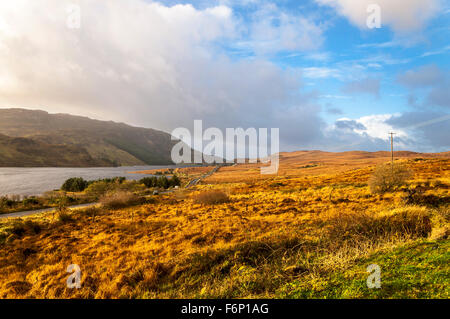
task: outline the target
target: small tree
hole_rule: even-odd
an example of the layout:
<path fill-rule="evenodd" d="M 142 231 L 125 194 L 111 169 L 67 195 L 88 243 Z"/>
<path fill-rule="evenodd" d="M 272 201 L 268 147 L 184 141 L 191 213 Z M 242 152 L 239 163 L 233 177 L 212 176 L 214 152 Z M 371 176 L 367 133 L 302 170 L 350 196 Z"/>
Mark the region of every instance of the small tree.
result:
<path fill-rule="evenodd" d="M 181 184 L 181 182 L 177 175 L 173 175 L 171 179 L 170 180 L 170 186 L 174 187 L 176 186 L 180 186 Z"/>
<path fill-rule="evenodd" d="M 141 178 L 140 183 L 144 184 L 147 188 L 156 187 L 157 185 L 158 178 L 154 176 L 150 177 Z"/>
<path fill-rule="evenodd" d="M 80 177 L 77 178 L 71 178 L 65 181 L 61 188 L 62 190 L 72 192 L 79 192 L 85 190 L 89 183 L 82 178 Z"/>
<path fill-rule="evenodd" d="M 165 189 L 169 188 L 170 185 L 169 181 L 165 175 L 164 175 L 158 179 L 158 183 L 157 183 L 158 185 L 157 186 L 162 188 Z"/>
<path fill-rule="evenodd" d="M 404 164 L 394 163 L 396 164 L 384 164 L 378 165 L 370 178 L 369 182 L 369 186 L 372 193 L 379 193 L 381 194 L 387 192 L 392 191 L 406 184 L 406 181 L 410 178 L 412 174 L 411 170 L 407 168 Z"/>
<path fill-rule="evenodd" d="M 88 187 L 86 189 L 86 193 L 90 195 L 99 196 L 103 195 L 114 188 L 114 185 L 105 181 L 96 181 L 91 183 L 90 183 Z"/>

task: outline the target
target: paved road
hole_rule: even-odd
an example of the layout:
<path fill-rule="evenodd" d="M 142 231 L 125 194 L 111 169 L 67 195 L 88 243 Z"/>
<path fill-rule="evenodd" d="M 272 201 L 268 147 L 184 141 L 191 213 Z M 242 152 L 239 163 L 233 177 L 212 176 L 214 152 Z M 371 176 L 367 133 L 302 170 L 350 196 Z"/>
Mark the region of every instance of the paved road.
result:
<path fill-rule="evenodd" d="M 189 187 L 197 185 L 201 180 L 210 176 L 216 172 L 218 171 L 221 166 L 219 165 L 207 173 L 198 178 L 195 179 L 189 182 L 187 186 L 184 188 L 189 188 Z"/>
<path fill-rule="evenodd" d="M 56 208 L 47 208 L 43 209 L 17 212 L 6 214 L 0 214 L 0 219 L 7 218 L 16 218 L 21 217 L 48 212 L 56 210 Z M 209 172 L 203 175 L 202 176 L 191 181 L 188 184 L 185 188 L 188 188 L 193 186 L 197 184 L 203 179 L 210 176 L 216 172 L 217 172 L 220 167 L 219 165 L 213 169 Z M 96 205 L 100 203 L 86 203 L 88 204 L 83 204 L 70 206 L 67 208 L 72 209 L 76 209 L 90 207 Z M 172 192 L 174 190 L 169 191 L 162 192 L 159 194 L 163 194 Z"/>
<path fill-rule="evenodd" d="M 53 211 L 57 209 L 58 208 L 52 207 L 54 208 L 49 208 L 34 210 L 17 212 L 6 214 L 0 214 L 0 219 L 5 218 L 14 218 L 27 216 L 41 213 Z M 67 208 L 72 209 L 76 209 L 89 207 L 97 205 L 99 203 L 88 203 L 86 204 L 82 204 L 70 206 Z"/>

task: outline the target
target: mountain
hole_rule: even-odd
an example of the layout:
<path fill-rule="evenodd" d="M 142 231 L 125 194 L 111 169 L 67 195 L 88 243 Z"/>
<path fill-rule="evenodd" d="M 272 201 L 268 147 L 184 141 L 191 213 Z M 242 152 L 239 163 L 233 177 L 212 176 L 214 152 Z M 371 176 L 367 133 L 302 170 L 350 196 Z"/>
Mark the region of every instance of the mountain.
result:
<path fill-rule="evenodd" d="M 31 167 L 55 166 L 68 167 L 118 166 L 145 165 L 162 165 L 173 164 L 170 156 L 172 147 L 178 141 L 172 141 L 170 134 L 152 129 L 134 127 L 121 123 L 106 121 L 95 120 L 85 117 L 62 114 L 50 114 L 44 111 L 19 109 L 0 109 L 0 166 Z"/>

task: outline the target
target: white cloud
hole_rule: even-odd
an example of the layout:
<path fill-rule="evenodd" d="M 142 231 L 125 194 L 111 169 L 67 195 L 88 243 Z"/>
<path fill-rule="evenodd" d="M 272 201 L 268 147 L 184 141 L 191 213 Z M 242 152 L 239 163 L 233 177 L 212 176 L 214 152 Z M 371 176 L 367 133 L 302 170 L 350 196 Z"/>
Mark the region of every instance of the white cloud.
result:
<path fill-rule="evenodd" d="M 258 55 L 264 55 L 271 54 L 282 51 L 295 52 L 300 52 L 314 50 L 320 48 L 324 41 L 323 33 L 325 28 L 306 17 L 301 15 L 295 15 L 281 9 L 275 3 L 264 3 L 259 5 L 255 11 L 250 15 L 251 19 L 247 26 L 243 27 L 247 35 L 246 39 L 237 43 L 237 48 L 245 48 L 253 52 Z"/>
<path fill-rule="evenodd" d="M 389 133 L 394 131 L 394 148 L 397 150 L 406 150 L 422 152 L 436 152 L 447 151 L 449 146 L 448 133 L 449 135 L 448 123 L 450 120 L 450 115 L 442 112 L 431 112 L 415 111 L 403 113 L 370 115 L 354 119 L 346 118 L 340 118 L 333 124 L 328 126 L 325 130 L 324 138 L 321 141 L 322 147 L 335 151 L 341 151 L 351 149 L 367 150 L 371 151 L 380 150 L 388 150 L 390 146 Z"/>
<path fill-rule="evenodd" d="M 339 78 L 341 77 L 341 73 L 339 69 L 334 68 L 322 67 L 308 67 L 302 69 L 303 75 L 304 77 L 309 78 L 315 79 L 320 78 Z"/>
<path fill-rule="evenodd" d="M 348 20 L 362 29 L 367 29 L 366 20 L 370 13 L 367 13 L 367 9 L 370 4 L 378 4 L 381 9 L 381 21 L 382 25 L 389 25 L 395 31 L 401 33 L 414 31 L 423 27 L 428 20 L 438 13 L 441 6 L 441 0 L 379 0 L 375 1 L 371 0 L 316 0 L 317 3 L 330 6 L 336 9 L 339 14 L 345 16 Z"/>
<path fill-rule="evenodd" d="M 399 114 L 391 115 L 393 114 L 382 114 L 380 115 L 374 115 L 364 116 L 356 120 L 357 122 L 362 124 L 367 130 L 362 131 L 368 135 L 368 136 L 385 140 L 387 140 L 389 136 L 388 133 L 395 131 L 392 125 L 387 124 L 388 120 L 395 116 L 399 116 Z M 396 130 L 396 135 L 399 137 L 405 137 L 406 133 L 401 130 Z"/>
<path fill-rule="evenodd" d="M 66 6 L 69 2 L 57 0 L 18 0 L 13 2 L 0 2 L 0 21 L 9 28 L 7 32 L 0 32 L 0 84 L 0 106 L 41 108 L 51 112 L 66 112 L 113 120 L 170 131 L 176 127 L 192 127 L 194 119 L 203 119 L 205 125 L 220 127 L 283 127 L 282 138 L 288 139 L 294 137 L 298 146 L 318 134 L 320 127 L 319 109 L 313 102 L 312 97 L 301 94 L 301 78 L 292 70 L 286 70 L 263 58 L 232 61 L 217 43 L 238 36 L 242 25 L 236 21 L 230 8 L 222 5 L 198 9 L 190 5 L 177 5 L 170 7 L 157 3 L 149 3 L 142 0 L 111 0 L 107 1 L 81 0 L 81 29 L 66 28 Z M 280 34 L 274 28 L 269 40 L 281 34 L 285 48 L 300 49 L 295 41 L 303 38 L 290 32 L 292 19 L 283 15 Z"/>
<path fill-rule="evenodd" d="M 316 103 L 319 93 L 306 94 L 302 89 L 301 76 L 309 78 L 332 78 L 352 80 L 366 70 L 353 62 L 335 67 L 309 67 L 303 69 L 300 77 L 298 70 L 284 69 L 271 62 L 262 54 L 252 59 L 231 59 L 221 47 L 222 41 L 242 42 L 244 38 L 253 44 L 264 43 L 259 47 L 249 47 L 264 53 L 311 50 L 320 46 L 323 29 L 312 21 L 277 10 L 274 17 L 266 13 L 272 22 L 255 20 L 247 30 L 227 5 L 207 6 L 199 9 L 189 5 L 170 6 L 138 0 L 111 0 L 107 1 L 79 0 L 81 7 L 81 30 L 66 28 L 66 5 L 71 2 L 58 0 L 18 0 L 0 2 L 0 107 L 21 107 L 40 108 L 52 112 L 65 112 L 125 122 L 169 131 L 180 126 L 191 128 L 194 119 L 204 119 L 204 126 L 227 127 L 279 127 L 283 145 L 289 145 L 293 150 L 307 147 L 328 149 L 338 144 L 344 147 L 356 137 L 359 144 L 353 148 L 371 148 L 384 147 L 386 134 L 382 132 L 391 130 L 387 117 L 370 117 L 355 119 L 366 128 L 355 132 L 332 130 L 323 131 L 324 124 L 319 116 L 320 108 Z M 327 55 L 310 55 L 319 60 L 327 60 Z M 332 97 L 324 93 L 321 97 Z"/>

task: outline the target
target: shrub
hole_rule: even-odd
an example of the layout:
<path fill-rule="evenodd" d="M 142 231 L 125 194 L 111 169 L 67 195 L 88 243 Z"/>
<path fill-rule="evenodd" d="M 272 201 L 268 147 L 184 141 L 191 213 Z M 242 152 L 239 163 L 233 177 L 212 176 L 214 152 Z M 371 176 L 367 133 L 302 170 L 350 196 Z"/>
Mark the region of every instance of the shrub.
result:
<path fill-rule="evenodd" d="M 28 220 L 24 222 L 24 225 L 26 229 L 31 231 L 35 234 L 37 234 L 41 232 L 41 228 L 40 224 L 31 220 Z"/>
<path fill-rule="evenodd" d="M 43 201 L 49 204 L 57 204 L 63 200 L 66 196 L 63 192 L 57 191 L 47 191 L 49 192 L 45 192 L 42 197 Z"/>
<path fill-rule="evenodd" d="M 133 193 L 144 191 L 145 189 L 145 187 L 140 183 L 136 181 L 127 181 L 123 183 L 116 186 L 118 187 L 114 187 L 115 190 L 120 191 L 135 192 Z"/>
<path fill-rule="evenodd" d="M 144 202 L 143 198 L 140 197 L 130 192 L 122 191 L 117 191 L 119 192 L 109 193 L 100 198 L 100 202 L 103 207 L 110 209 L 117 209 L 139 204 Z"/>
<path fill-rule="evenodd" d="M 61 188 L 62 190 L 72 192 L 80 192 L 85 190 L 89 183 L 82 178 L 80 177 L 77 178 L 71 178 L 65 181 Z"/>
<path fill-rule="evenodd" d="M 170 186 L 174 187 L 176 186 L 180 186 L 181 184 L 181 182 L 177 175 L 173 175 L 171 179 L 169 180 Z"/>
<path fill-rule="evenodd" d="M 424 205 L 434 207 L 438 207 L 441 205 L 446 205 L 450 204 L 450 196 L 438 196 L 434 194 L 424 194 L 425 190 L 419 186 L 415 188 L 410 188 L 406 189 L 406 195 L 402 198 L 406 204 L 411 205 Z"/>
<path fill-rule="evenodd" d="M 41 230 L 41 226 L 37 223 L 33 221 L 29 220 L 26 221 L 20 220 L 13 222 L 10 232 L 11 233 L 19 237 L 23 235 L 28 232 L 29 233 L 38 234 Z"/>
<path fill-rule="evenodd" d="M 352 238 L 356 240 L 368 239 L 373 240 L 379 238 L 383 238 L 395 236 L 406 236 L 414 238 L 421 237 L 425 237 L 431 232 L 432 226 L 430 215 L 424 208 L 416 207 L 407 207 L 393 210 L 387 213 L 382 214 L 363 212 L 357 214 L 353 213 L 341 215 L 329 220 L 331 226 L 328 230 L 329 234 L 334 241 L 346 240 Z"/>
<path fill-rule="evenodd" d="M 170 180 L 164 175 L 160 177 L 155 176 L 142 178 L 139 182 L 149 188 L 156 187 L 158 187 L 166 189 L 170 187 L 179 186 L 181 183 L 180 179 L 175 175 L 174 174 Z"/>
<path fill-rule="evenodd" d="M 29 197 L 31 198 L 27 198 L 23 199 L 22 204 L 25 206 L 33 205 L 37 205 L 39 204 L 39 200 L 38 199 L 34 197 Z"/>
<path fill-rule="evenodd" d="M 158 179 L 158 181 L 157 186 L 162 188 L 165 189 L 169 188 L 170 186 L 170 185 L 169 181 L 165 175 L 164 175 Z"/>
<path fill-rule="evenodd" d="M 198 204 L 205 204 L 209 205 L 225 203 L 229 202 L 229 198 L 228 195 L 221 191 L 217 190 L 213 190 L 204 192 L 198 194 L 193 197 L 194 202 Z"/>
<path fill-rule="evenodd" d="M 21 221 L 17 221 L 19 222 L 14 222 L 11 229 L 11 233 L 17 236 L 21 237 L 26 231 L 26 229 L 24 223 Z"/>
<path fill-rule="evenodd" d="M 71 215 L 66 211 L 59 211 L 57 216 L 59 221 L 63 223 L 65 223 L 73 221 L 73 219 Z"/>
<path fill-rule="evenodd" d="M 124 177 L 114 177 L 112 178 L 108 178 L 100 179 L 96 181 L 90 181 L 90 183 L 97 182 L 103 182 L 110 183 L 121 184 L 126 181 L 126 178 Z"/>
<path fill-rule="evenodd" d="M 157 185 L 158 178 L 154 176 L 150 177 L 146 177 L 141 179 L 140 182 L 141 183 L 145 185 L 145 186 L 149 188 L 153 187 L 156 187 Z"/>
<path fill-rule="evenodd" d="M 4 196 L 0 198 L 0 207 L 3 208 L 9 208 L 13 206 L 15 202 L 14 201 L 10 199 L 5 196 Z"/>
<path fill-rule="evenodd" d="M 369 186 L 372 193 L 379 193 L 381 194 L 387 192 L 392 191 L 406 184 L 406 181 L 411 177 L 412 173 L 405 165 L 399 164 L 383 164 L 377 166 L 369 181 Z"/>
<path fill-rule="evenodd" d="M 97 181 L 90 183 L 90 185 L 86 188 L 86 192 L 87 194 L 97 196 L 101 196 L 105 194 L 113 189 L 113 185 L 105 181 Z"/>

